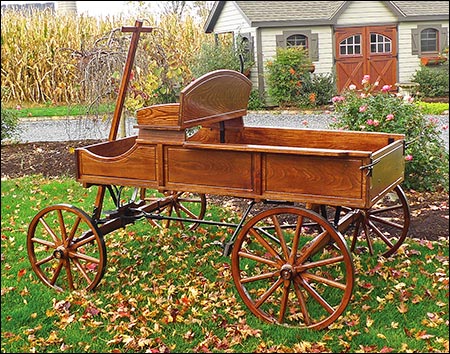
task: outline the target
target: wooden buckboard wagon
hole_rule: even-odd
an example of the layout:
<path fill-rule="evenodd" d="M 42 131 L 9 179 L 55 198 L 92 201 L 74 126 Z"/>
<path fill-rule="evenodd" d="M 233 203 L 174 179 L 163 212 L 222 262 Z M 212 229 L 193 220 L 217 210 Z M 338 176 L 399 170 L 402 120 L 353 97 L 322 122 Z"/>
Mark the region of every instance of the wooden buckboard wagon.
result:
<path fill-rule="evenodd" d="M 405 240 L 410 220 L 409 206 L 400 185 L 404 177 L 404 135 L 394 134 L 325 130 L 250 127 L 243 124 L 252 84 L 242 73 L 230 70 L 218 70 L 200 77 L 182 90 L 179 103 L 156 105 L 137 111 L 138 135 L 116 140 L 117 129 L 139 32 L 151 31 L 138 20 L 135 27 L 124 27 L 124 31 L 133 32 L 130 50 L 108 141 L 76 149 L 77 180 L 85 187 L 98 186 L 98 191 L 93 212 L 89 215 L 75 206 L 59 204 L 46 207 L 36 215 L 29 226 L 27 248 L 31 265 L 42 282 L 56 290 L 73 289 L 93 290 L 102 279 L 106 266 L 106 251 L 104 236 L 142 218 L 149 220 L 151 225 L 165 227 L 170 222 L 186 225 L 193 231 L 200 223 L 236 228 L 228 241 L 222 244 L 224 256 L 230 256 L 233 280 L 243 301 L 253 314 L 266 321 L 279 324 L 320 329 L 329 325 L 342 314 L 350 300 L 355 280 L 352 255 L 359 247 L 358 240 L 362 237 L 366 249 L 372 254 L 392 255 Z M 249 199 L 248 207 L 238 225 L 204 219 L 208 194 Z M 111 196 L 116 209 L 105 212 L 102 207 L 106 190 Z M 134 194 L 124 201 L 123 188 L 133 189 Z M 255 216 L 251 211 L 254 205 L 265 205 Z"/>

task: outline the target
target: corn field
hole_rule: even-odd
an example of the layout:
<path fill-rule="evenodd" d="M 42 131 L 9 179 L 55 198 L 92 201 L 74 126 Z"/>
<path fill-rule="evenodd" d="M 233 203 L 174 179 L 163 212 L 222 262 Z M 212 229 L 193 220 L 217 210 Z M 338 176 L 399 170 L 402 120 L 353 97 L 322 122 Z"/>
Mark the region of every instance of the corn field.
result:
<path fill-rule="evenodd" d="M 19 104 L 55 104 L 84 103 L 96 100 L 110 100 L 117 91 L 128 50 L 130 34 L 120 32 L 121 26 L 133 26 L 136 20 L 120 16 L 104 19 L 91 17 L 56 14 L 50 11 L 36 11 L 30 12 L 2 11 L 1 28 L 1 100 L 8 105 Z M 127 104 L 135 108 L 147 104 L 152 104 L 171 99 L 178 88 L 183 87 L 193 79 L 189 68 L 193 54 L 197 53 L 203 42 L 213 40 L 203 32 L 202 25 L 188 16 L 181 20 L 175 16 L 168 14 L 156 19 L 150 14 L 144 21 L 144 26 L 155 27 L 154 32 L 141 34 L 130 90 L 131 92 Z"/>

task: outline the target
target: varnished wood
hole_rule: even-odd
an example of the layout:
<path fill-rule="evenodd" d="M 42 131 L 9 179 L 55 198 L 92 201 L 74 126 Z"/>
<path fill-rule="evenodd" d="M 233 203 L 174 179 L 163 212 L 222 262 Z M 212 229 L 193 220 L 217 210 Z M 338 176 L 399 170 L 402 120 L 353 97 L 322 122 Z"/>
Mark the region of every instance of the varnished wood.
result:
<path fill-rule="evenodd" d="M 400 134 L 343 131 L 335 130 L 255 127 L 244 127 L 242 115 L 246 110 L 249 88 L 247 80 L 242 74 L 229 70 L 219 70 L 207 74 L 187 86 L 182 92 L 179 103 L 159 105 L 143 108 L 138 113 L 139 136 L 122 141 L 78 149 L 78 180 L 85 184 L 94 184 L 97 175 L 99 183 L 106 183 L 110 179 L 115 184 L 134 185 L 141 183 L 146 186 L 155 184 L 159 190 L 171 190 L 223 195 L 264 200 L 274 199 L 330 205 L 345 205 L 357 208 L 370 208 L 382 195 L 402 182 L 404 171 L 404 135 Z M 188 129 L 201 122 L 200 128 L 193 134 L 188 134 Z M 237 98 L 236 93 L 244 94 L 245 99 Z"/>

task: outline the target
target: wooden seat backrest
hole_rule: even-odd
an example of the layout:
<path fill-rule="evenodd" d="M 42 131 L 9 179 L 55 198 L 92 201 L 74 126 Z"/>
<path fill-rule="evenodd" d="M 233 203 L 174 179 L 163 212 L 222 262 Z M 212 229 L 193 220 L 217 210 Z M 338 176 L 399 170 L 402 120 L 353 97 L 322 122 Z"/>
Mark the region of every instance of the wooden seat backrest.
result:
<path fill-rule="evenodd" d="M 234 70 L 222 69 L 207 73 L 191 83 L 182 90 L 180 96 L 180 101 L 179 122 L 182 129 L 198 125 L 209 124 L 236 118 L 241 117 L 247 114 L 247 107 L 252 85 L 251 81 L 244 75 Z"/>

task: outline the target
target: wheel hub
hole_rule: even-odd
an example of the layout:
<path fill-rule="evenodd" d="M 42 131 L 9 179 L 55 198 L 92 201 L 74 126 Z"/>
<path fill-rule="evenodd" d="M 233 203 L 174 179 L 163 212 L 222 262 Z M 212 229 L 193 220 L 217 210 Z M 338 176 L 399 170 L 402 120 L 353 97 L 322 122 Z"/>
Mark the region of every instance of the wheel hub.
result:
<path fill-rule="evenodd" d="M 64 258 L 65 254 L 66 253 L 64 248 L 63 247 L 59 247 L 53 252 L 53 256 L 57 259 L 60 259 Z"/>
<path fill-rule="evenodd" d="M 291 280 L 294 275 L 294 270 L 291 264 L 286 264 L 281 267 L 280 276 L 285 280 Z"/>

